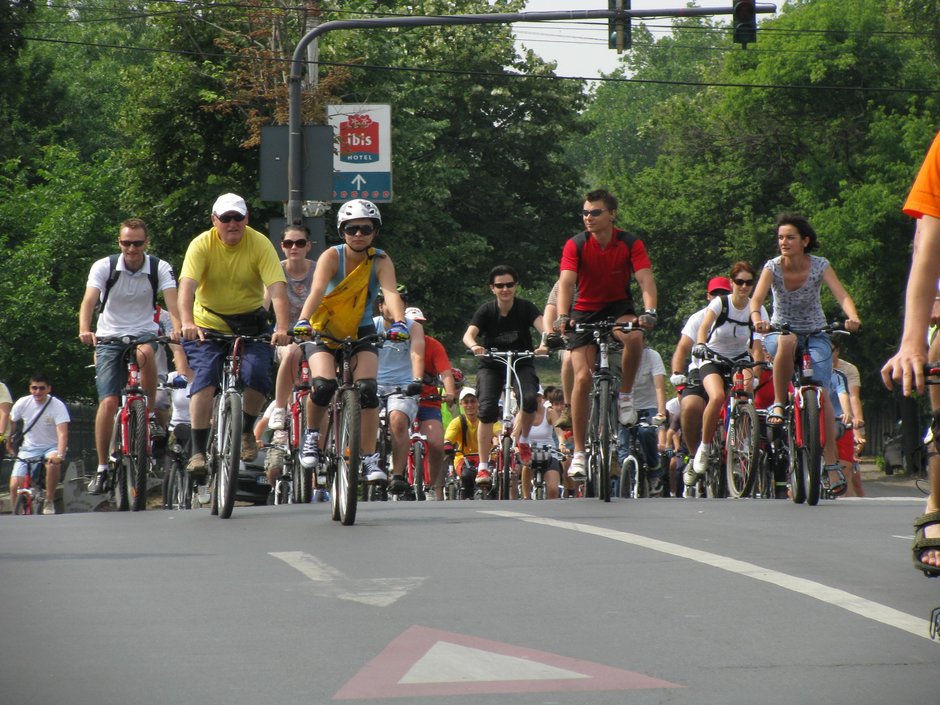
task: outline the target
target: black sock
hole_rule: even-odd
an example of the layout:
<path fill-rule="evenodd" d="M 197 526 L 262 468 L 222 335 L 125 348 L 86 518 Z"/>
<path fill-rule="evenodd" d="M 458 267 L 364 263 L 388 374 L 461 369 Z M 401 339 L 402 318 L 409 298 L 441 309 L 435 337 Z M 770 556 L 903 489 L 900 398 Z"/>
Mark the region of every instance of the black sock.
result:
<path fill-rule="evenodd" d="M 202 453 L 205 454 L 209 435 L 209 429 L 200 429 L 192 428 L 191 430 L 192 454 Z"/>

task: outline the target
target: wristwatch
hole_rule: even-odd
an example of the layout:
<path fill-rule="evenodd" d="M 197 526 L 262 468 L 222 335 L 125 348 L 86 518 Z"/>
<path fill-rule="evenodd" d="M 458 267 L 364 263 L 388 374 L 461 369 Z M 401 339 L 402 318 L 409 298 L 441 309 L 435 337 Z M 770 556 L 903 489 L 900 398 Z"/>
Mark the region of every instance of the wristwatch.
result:
<path fill-rule="evenodd" d="M 648 309 L 645 309 L 644 314 L 649 316 L 658 317 L 657 310 L 658 309 L 652 308 Z"/>

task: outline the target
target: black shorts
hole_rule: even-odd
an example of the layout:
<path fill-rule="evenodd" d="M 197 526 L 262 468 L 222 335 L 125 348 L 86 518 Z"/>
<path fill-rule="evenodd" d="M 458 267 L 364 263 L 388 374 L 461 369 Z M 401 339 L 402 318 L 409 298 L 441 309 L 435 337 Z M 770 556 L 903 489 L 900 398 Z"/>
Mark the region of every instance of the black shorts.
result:
<path fill-rule="evenodd" d="M 605 305 L 602 309 L 595 311 L 585 311 L 573 310 L 571 316 L 571 323 L 595 323 L 612 319 L 616 320 L 624 316 L 636 316 L 632 300 L 626 299 Z M 572 331 L 567 333 L 567 349 L 570 350 L 594 344 L 593 332 L 576 333 Z"/>
<path fill-rule="evenodd" d="M 687 382 L 682 391 L 681 398 L 696 396 L 704 400 L 708 401 L 708 396 L 701 382 L 701 373 L 699 368 L 688 371 Z"/>
<path fill-rule="evenodd" d="M 342 347 L 332 347 L 322 344 L 303 346 L 307 352 L 308 358 L 315 353 L 322 352 L 328 352 L 332 354 L 336 360 L 338 365 L 341 364 L 342 356 Z M 364 342 L 354 344 L 352 350 L 353 355 L 363 352 L 370 352 L 377 355 L 378 351 L 374 342 Z M 357 339 L 376 334 L 377 330 L 374 324 L 370 324 L 362 326 L 357 330 Z"/>

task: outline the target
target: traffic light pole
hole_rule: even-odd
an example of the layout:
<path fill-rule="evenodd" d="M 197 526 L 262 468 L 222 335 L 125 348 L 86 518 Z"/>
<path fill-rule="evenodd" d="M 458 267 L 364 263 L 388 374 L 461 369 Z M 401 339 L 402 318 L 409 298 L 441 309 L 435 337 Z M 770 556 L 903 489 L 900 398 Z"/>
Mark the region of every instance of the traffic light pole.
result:
<path fill-rule="evenodd" d="M 288 181 L 289 193 L 286 216 L 289 223 L 298 224 L 303 222 L 303 195 L 302 84 L 306 63 L 306 47 L 314 40 L 332 31 L 339 30 L 495 24 L 572 20 L 660 17 L 676 17 L 706 16 L 733 13 L 733 8 L 692 8 L 647 10 L 575 10 L 544 12 L 534 12 L 376 18 L 332 21 L 321 24 L 305 34 L 294 50 L 289 79 L 289 114 Z M 771 4 L 758 4 L 755 10 L 760 13 L 774 13 L 777 7 Z"/>

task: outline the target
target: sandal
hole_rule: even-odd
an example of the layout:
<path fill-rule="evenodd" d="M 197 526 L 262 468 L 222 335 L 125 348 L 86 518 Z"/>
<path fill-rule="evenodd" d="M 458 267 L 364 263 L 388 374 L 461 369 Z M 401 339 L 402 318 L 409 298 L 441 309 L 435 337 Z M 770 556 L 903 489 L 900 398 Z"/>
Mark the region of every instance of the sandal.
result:
<path fill-rule="evenodd" d="M 786 419 L 785 415 L 786 411 L 786 407 L 782 404 L 772 404 L 771 411 L 767 414 L 766 423 L 771 426 L 779 426 L 783 425 Z"/>
<path fill-rule="evenodd" d="M 940 567 L 924 563 L 920 560 L 923 553 L 930 549 L 940 549 L 940 538 L 926 538 L 924 534 L 925 527 L 936 524 L 940 524 L 940 512 L 929 512 L 919 517 L 914 521 L 915 534 L 912 548 L 913 554 L 913 561 L 916 569 L 921 571 L 928 577 L 940 577 Z"/>
<path fill-rule="evenodd" d="M 826 483 L 829 493 L 834 497 L 842 496 L 846 493 L 848 488 L 846 479 L 839 464 L 824 465 L 823 472 L 826 472 Z M 829 478 L 829 472 L 837 473 L 838 480 L 833 484 Z"/>

